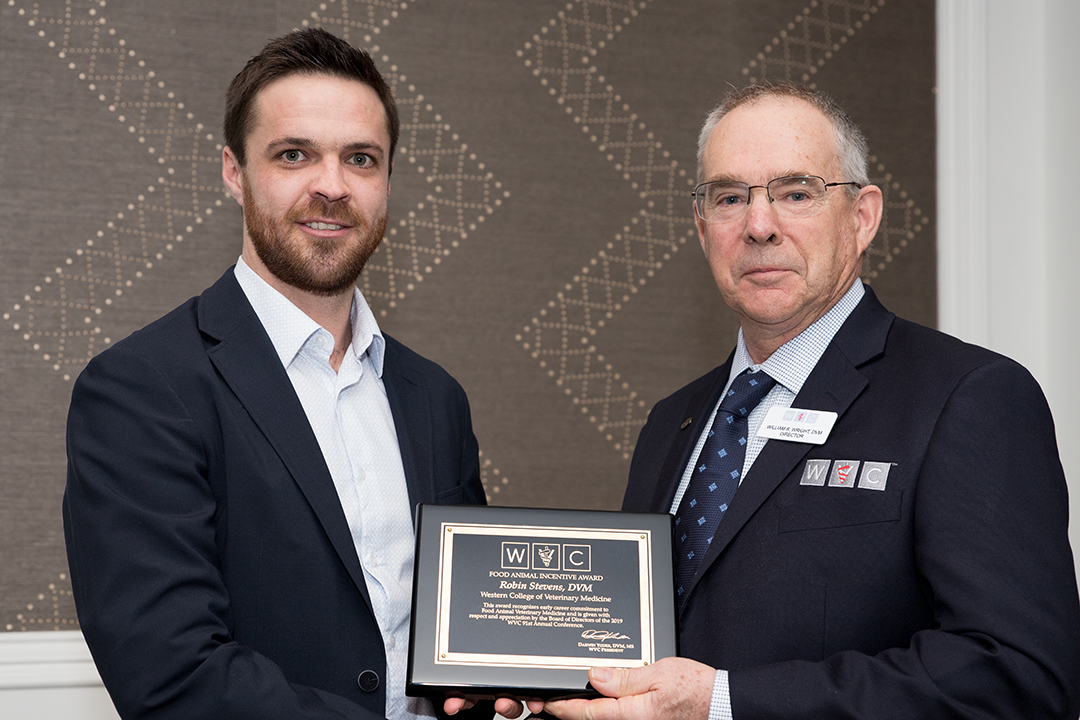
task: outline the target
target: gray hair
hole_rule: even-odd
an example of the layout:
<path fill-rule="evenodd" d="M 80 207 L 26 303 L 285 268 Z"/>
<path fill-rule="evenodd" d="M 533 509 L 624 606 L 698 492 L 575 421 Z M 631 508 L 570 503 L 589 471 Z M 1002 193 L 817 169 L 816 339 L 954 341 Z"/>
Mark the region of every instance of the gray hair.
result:
<path fill-rule="evenodd" d="M 697 159 L 697 178 L 699 183 L 704 181 L 703 172 L 703 160 L 705 147 L 716 126 L 725 115 L 738 107 L 768 98 L 791 98 L 804 101 L 824 114 L 834 127 L 836 149 L 843 178 L 828 181 L 852 181 L 864 186 L 869 185 L 868 168 L 868 146 L 865 136 L 835 100 L 823 93 L 792 82 L 770 82 L 766 81 L 731 91 L 706 117 L 699 136 Z M 859 190 L 852 186 L 845 186 L 854 196 Z"/>

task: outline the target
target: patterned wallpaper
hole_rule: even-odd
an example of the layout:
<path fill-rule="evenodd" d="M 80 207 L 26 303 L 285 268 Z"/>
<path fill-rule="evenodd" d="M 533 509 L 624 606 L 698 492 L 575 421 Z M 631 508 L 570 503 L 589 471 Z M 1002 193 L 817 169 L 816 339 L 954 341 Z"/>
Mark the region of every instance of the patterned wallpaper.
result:
<path fill-rule="evenodd" d="M 0 136 L 5 162 L 0 184 L 0 436 L 0 631 L 74 629 L 59 507 L 64 485 L 64 421 L 71 384 L 88 358 L 210 285 L 240 253 L 240 212 L 220 183 L 220 124 L 227 81 L 269 38 L 301 26 L 320 25 L 371 51 L 393 85 L 404 123 L 392 184 L 391 228 L 360 282 L 384 330 L 445 366 L 469 392 L 489 499 L 494 504 L 617 509 L 636 436 L 653 403 L 725 359 L 738 326 L 714 287 L 697 244 L 690 205 L 697 127 L 727 87 L 760 78 L 787 78 L 814 84 L 838 98 L 870 137 L 873 181 L 885 192 L 886 214 L 863 274 L 889 307 L 902 316 L 932 325 L 936 313 L 934 213 L 934 3 L 928 0 L 775 0 L 753 3 L 718 0 L 287 0 L 225 3 L 203 0 L 0 0 Z"/>

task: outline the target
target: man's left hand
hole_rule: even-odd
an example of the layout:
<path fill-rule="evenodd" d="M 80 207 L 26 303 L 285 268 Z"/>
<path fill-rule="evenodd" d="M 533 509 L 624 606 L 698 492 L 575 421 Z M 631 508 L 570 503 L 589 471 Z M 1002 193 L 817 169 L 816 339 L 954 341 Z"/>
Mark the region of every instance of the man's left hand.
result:
<path fill-rule="evenodd" d="M 665 658 L 648 667 L 628 669 L 600 667 L 591 669 L 589 675 L 591 686 L 607 697 L 590 700 L 576 699 L 545 703 L 544 711 L 564 720 L 649 720 L 665 718 L 684 720 L 704 720 L 708 717 L 716 671 L 706 665 L 684 658 Z"/>

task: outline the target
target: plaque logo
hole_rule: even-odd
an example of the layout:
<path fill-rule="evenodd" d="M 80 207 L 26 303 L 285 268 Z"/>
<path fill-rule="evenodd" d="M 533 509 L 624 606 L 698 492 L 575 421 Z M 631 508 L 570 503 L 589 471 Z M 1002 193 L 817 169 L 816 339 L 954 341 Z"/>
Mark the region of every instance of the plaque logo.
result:
<path fill-rule="evenodd" d="M 565 571 L 591 572 L 591 545 L 563 544 L 563 567 Z"/>
<path fill-rule="evenodd" d="M 538 570 L 560 570 L 560 559 L 557 553 L 559 546 L 554 544 L 538 543 L 533 543 L 533 569 Z"/>
<path fill-rule="evenodd" d="M 505 570 L 526 570 L 569 571 L 586 573 L 591 572 L 591 545 L 584 544 L 535 543 L 502 541 L 501 568 Z"/>
<path fill-rule="evenodd" d="M 521 542 L 504 542 L 502 544 L 502 563 L 501 567 L 504 569 L 529 569 L 529 543 Z"/>

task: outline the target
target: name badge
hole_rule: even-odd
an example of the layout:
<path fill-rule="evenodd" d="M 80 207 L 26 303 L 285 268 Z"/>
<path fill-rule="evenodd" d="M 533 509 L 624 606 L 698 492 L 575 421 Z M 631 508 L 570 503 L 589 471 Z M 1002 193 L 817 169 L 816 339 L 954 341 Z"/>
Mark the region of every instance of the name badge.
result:
<path fill-rule="evenodd" d="M 769 410 L 756 435 L 765 438 L 822 445 L 827 439 L 838 416 L 836 412 L 810 410 L 791 408 L 774 407 Z"/>

